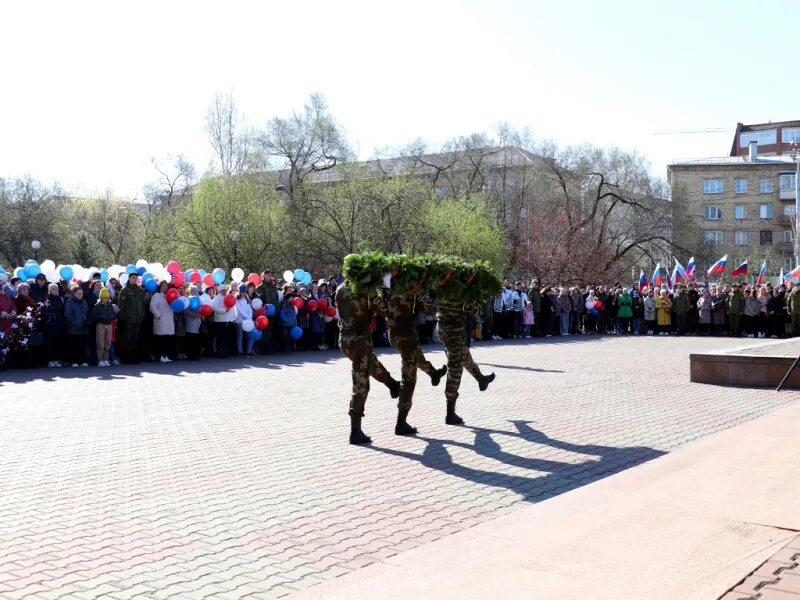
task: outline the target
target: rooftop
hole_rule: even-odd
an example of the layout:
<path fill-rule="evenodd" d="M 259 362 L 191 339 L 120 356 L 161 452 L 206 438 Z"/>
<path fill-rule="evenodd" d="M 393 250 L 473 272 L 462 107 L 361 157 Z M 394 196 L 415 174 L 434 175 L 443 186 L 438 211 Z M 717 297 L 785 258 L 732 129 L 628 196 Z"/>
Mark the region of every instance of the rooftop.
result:
<path fill-rule="evenodd" d="M 795 160 L 793 156 L 777 156 L 759 157 L 752 161 L 748 156 L 736 156 L 714 157 L 689 159 L 685 158 L 681 159 L 675 159 L 667 166 L 670 168 L 684 166 L 703 166 L 707 165 L 712 166 L 727 165 L 795 165 Z"/>

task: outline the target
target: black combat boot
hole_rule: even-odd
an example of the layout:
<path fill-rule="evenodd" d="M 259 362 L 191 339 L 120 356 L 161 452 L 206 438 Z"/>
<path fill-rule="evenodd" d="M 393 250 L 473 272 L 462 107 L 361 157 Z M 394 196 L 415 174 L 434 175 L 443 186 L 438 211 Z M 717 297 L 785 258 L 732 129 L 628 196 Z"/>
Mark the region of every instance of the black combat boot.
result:
<path fill-rule="evenodd" d="M 389 389 L 391 398 L 395 399 L 399 397 L 401 389 L 401 383 L 395 380 L 391 380 L 388 384 Z"/>
<path fill-rule="evenodd" d="M 351 431 L 349 440 L 350 444 L 359 445 L 370 444 L 372 440 L 362 431 L 361 426 L 362 417 L 351 415 Z"/>
<path fill-rule="evenodd" d="M 488 387 L 491 382 L 495 379 L 495 373 L 490 374 L 482 377 L 479 381 L 479 387 L 480 391 L 485 391 Z"/>
<path fill-rule="evenodd" d="M 456 401 L 454 400 L 447 400 L 447 406 L 446 425 L 463 425 L 464 421 L 461 417 L 457 415 L 455 411 Z"/>
<path fill-rule="evenodd" d="M 446 375 L 447 369 L 447 365 L 443 365 L 440 369 L 435 369 L 430 375 L 432 386 L 438 386 L 442 378 Z"/>
<path fill-rule="evenodd" d="M 414 427 L 408 424 L 406 420 L 409 410 L 399 410 L 397 419 L 397 423 L 395 429 L 395 434 L 405 436 L 409 435 L 413 435 L 417 433 L 417 428 Z"/>

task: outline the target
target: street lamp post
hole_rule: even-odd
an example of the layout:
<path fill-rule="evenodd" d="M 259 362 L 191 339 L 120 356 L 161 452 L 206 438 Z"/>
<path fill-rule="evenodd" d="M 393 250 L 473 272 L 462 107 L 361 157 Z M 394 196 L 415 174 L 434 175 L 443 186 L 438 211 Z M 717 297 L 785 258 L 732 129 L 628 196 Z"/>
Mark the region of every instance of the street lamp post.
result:
<path fill-rule="evenodd" d="M 41 247 L 41 242 L 37 240 L 33 240 L 31 243 L 31 246 L 34 252 L 34 258 L 37 262 L 38 264 L 38 251 Z"/>
<path fill-rule="evenodd" d="M 795 253 L 795 267 L 800 266 L 800 150 L 795 155 L 796 166 L 795 181 L 795 229 L 794 233 Z"/>
<path fill-rule="evenodd" d="M 238 262 L 237 257 L 237 244 L 240 234 L 239 230 L 233 230 L 229 232 L 229 237 L 231 241 L 233 252 L 233 264 L 231 268 L 232 269 L 236 267 Z"/>

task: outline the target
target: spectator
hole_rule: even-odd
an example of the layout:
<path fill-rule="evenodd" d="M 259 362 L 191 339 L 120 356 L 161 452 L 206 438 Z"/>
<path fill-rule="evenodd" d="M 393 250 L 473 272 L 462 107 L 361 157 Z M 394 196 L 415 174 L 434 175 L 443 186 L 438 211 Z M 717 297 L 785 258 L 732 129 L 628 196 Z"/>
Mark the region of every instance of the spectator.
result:
<path fill-rule="evenodd" d="M 741 334 L 741 319 L 744 309 L 745 300 L 741 290 L 741 286 L 738 284 L 734 284 L 732 292 L 726 297 L 726 309 L 729 320 L 729 330 L 732 337 L 739 337 Z"/>
<path fill-rule="evenodd" d="M 200 359 L 202 345 L 201 338 L 201 328 L 203 324 L 203 318 L 199 311 L 193 311 L 187 308 L 184 313 L 185 317 L 186 343 L 186 352 L 188 360 L 192 361 L 196 361 Z M 199 297 L 199 288 L 195 285 L 190 286 L 190 299 L 193 297 Z"/>
<path fill-rule="evenodd" d="M 632 320 L 632 329 L 634 335 L 640 335 L 641 331 L 644 314 L 644 302 L 641 294 L 639 290 L 634 290 L 632 297 L 632 311 L 633 315 Z"/>
<path fill-rule="evenodd" d="M 139 364 L 138 357 L 141 325 L 145 319 L 146 310 L 145 305 L 144 291 L 138 284 L 138 274 L 131 273 L 126 285 L 119 293 L 119 327 L 118 332 L 120 356 L 123 362 L 131 364 Z"/>
<path fill-rule="evenodd" d="M 86 355 L 86 344 L 88 332 L 89 308 L 83 297 L 83 289 L 76 284 L 72 289 L 71 295 L 66 298 L 64 313 L 65 311 L 68 361 L 73 368 L 82 367 L 88 367 Z"/>
<path fill-rule="evenodd" d="M 66 326 L 64 310 L 64 301 L 61 296 L 58 284 L 53 283 L 48 286 L 48 295 L 42 313 L 43 328 L 49 368 L 61 367 L 64 356 L 63 342 Z"/>
<path fill-rule="evenodd" d="M 30 297 L 29 292 L 30 287 L 28 283 L 24 282 L 19 285 L 17 292 L 17 295 L 14 299 L 15 308 L 18 315 L 25 313 L 28 309 L 33 309 L 37 306 L 37 302 Z"/>
<path fill-rule="evenodd" d="M 235 324 L 236 316 L 235 301 L 233 307 L 229 307 L 225 305 L 225 300 L 228 295 L 229 287 L 226 283 L 218 286 L 218 292 L 214 297 L 211 305 L 214 312 L 214 336 L 216 344 L 216 356 L 219 358 L 228 358 L 234 347 L 236 332 Z"/>
<path fill-rule="evenodd" d="M 655 293 L 653 289 L 649 289 L 646 297 L 643 302 L 644 310 L 644 328 L 647 335 L 654 335 L 656 328 L 656 303 Z"/>
<path fill-rule="evenodd" d="M 532 302 L 529 300 L 526 304 L 523 316 L 524 332 L 524 336 L 527 340 L 531 338 L 531 330 L 534 323 L 534 311 Z"/>
<path fill-rule="evenodd" d="M 570 316 L 572 308 L 572 304 L 566 288 L 562 287 L 560 290 L 558 298 L 559 321 L 560 325 L 560 334 L 563 336 L 569 336 Z"/>
<path fill-rule="evenodd" d="M 35 277 L 35 281 L 29 292 L 30 297 L 38 304 L 46 303 L 48 296 L 48 286 L 46 278 L 44 274 L 41 273 Z"/>
<path fill-rule="evenodd" d="M 619 325 L 619 334 L 625 334 L 629 333 L 631 321 L 633 317 L 633 300 L 627 290 L 621 290 L 617 298 L 617 315 L 616 315 Z"/>
<path fill-rule="evenodd" d="M 242 286 L 236 296 L 237 300 L 235 308 L 236 312 L 236 319 L 235 323 L 236 333 L 236 346 L 237 352 L 240 357 L 246 354 L 252 356 L 256 354 L 253 352 L 254 342 L 242 328 L 242 323 L 246 320 L 253 320 L 253 311 L 251 305 L 251 300 L 246 286 Z"/>
<path fill-rule="evenodd" d="M 722 334 L 725 323 L 725 299 L 716 286 L 712 286 L 710 294 L 711 299 L 712 325 L 713 334 L 718 336 Z"/>
<path fill-rule="evenodd" d="M 707 288 L 699 299 L 697 304 L 698 316 L 698 324 L 700 334 L 706 336 L 710 334 L 712 323 L 713 300 L 710 292 Z"/>
<path fill-rule="evenodd" d="M 8 296 L 7 289 L 5 286 L 0 286 L 0 332 L 5 333 L 10 329 L 14 319 L 17 315 L 15 303 L 12 298 Z"/>
<path fill-rule="evenodd" d="M 99 367 L 107 367 L 111 366 L 110 353 L 112 338 L 112 324 L 116 317 L 114 307 L 111 303 L 109 290 L 104 288 L 100 290 L 97 303 L 93 307 L 91 312 L 93 320 L 95 324 L 95 333 L 96 349 Z"/>
<path fill-rule="evenodd" d="M 165 296 L 168 286 L 167 282 L 161 282 L 158 287 L 158 291 L 151 297 L 149 309 L 153 317 L 153 343 L 155 351 L 158 356 L 161 363 L 167 363 L 171 362 L 170 355 L 174 354 L 174 341 L 175 329 L 174 312 L 167 301 Z"/>
<path fill-rule="evenodd" d="M 672 302 L 666 289 L 662 289 L 659 297 L 656 303 L 657 323 L 659 330 L 659 335 L 669 335 L 669 328 L 671 324 L 671 318 Z"/>

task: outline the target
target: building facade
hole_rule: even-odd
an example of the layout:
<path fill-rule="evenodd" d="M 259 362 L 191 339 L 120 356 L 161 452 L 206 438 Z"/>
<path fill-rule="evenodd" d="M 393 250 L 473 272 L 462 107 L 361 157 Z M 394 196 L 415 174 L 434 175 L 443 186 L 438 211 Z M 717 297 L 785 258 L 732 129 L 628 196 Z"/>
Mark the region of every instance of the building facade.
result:
<path fill-rule="evenodd" d="M 672 191 L 673 219 L 673 236 L 675 244 L 697 259 L 699 273 L 723 255 L 728 255 L 728 264 L 736 266 L 746 258 L 750 258 L 750 272 L 757 271 L 762 260 L 767 259 L 770 274 L 777 274 L 782 267 L 786 272 L 794 267 L 795 179 L 795 163 L 792 156 L 762 156 L 754 143 L 748 150 L 748 155 L 677 162 L 668 166 L 668 178 Z"/>
<path fill-rule="evenodd" d="M 763 157 L 776 156 L 783 156 L 800 150 L 800 121 L 785 121 L 746 125 L 738 122 L 730 153 L 731 157 L 748 155 L 751 142 L 756 142 L 758 146 L 758 154 Z"/>

